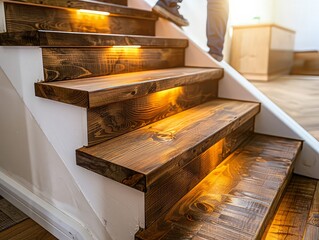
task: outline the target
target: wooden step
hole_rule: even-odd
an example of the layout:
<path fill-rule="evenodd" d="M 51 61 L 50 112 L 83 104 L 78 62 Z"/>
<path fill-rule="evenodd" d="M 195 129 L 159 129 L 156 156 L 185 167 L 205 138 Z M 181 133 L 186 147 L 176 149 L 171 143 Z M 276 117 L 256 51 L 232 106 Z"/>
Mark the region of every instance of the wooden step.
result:
<path fill-rule="evenodd" d="M 38 5 L 55 7 L 68 8 L 80 9 L 98 11 L 107 12 L 114 16 L 114 15 L 118 15 L 124 17 L 132 17 L 157 20 L 155 19 L 159 18 L 151 12 L 143 10 L 130 8 L 121 4 L 117 4 L 100 1 L 90 0 L 4 0 L 10 2 L 14 2 L 34 5 Z M 125 3 L 125 1 L 117 1 L 117 2 L 121 3 Z M 115 3 L 115 0 L 111 0 L 114 1 Z"/>
<path fill-rule="evenodd" d="M 42 51 L 44 74 L 45 81 L 56 81 L 69 80 L 83 78 L 88 78 L 116 74 L 142 71 L 160 69 L 183 67 L 185 52 L 183 48 L 141 48 L 137 49 L 115 48 L 68 48 L 43 48 Z"/>
<path fill-rule="evenodd" d="M 199 184 L 176 204 L 167 214 L 161 217 L 150 227 L 146 230 L 139 231 L 136 235 L 136 239 L 143 240 L 164 240 L 195 239 L 206 240 L 210 239 L 227 240 L 237 240 L 260 239 L 265 227 L 269 221 L 273 213 L 285 187 L 292 173 L 294 161 L 303 144 L 300 141 L 255 134 L 248 143 L 238 149 L 213 171 Z"/>
<path fill-rule="evenodd" d="M 63 5 L 69 7 L 70 7 L 75 4 L 78 4 L 82 2 L 85 3 L 85 2 L 90 3 L 90 2 L 97 3 L 105 3 L 114 4 L 118 5 L 127 6 L 127 0 L 96 0 L 98 1 L 90 0 L 11 0 L 13 1 L 29 3 L 41 4 L 48 5 L 57 6 L 61 6 L 58 4 L 64 4 L 68 3 L 70 5 Z"/>
<path fill-rule="evenodd" d="M 77 150 L 77 164 L 83 167 L 126 185 L 145 192 L 145 222 L 147 227 L 162 214 L 164 213 L 204 177 L 225 157 L 241 143 L 253 129 L 254 117 L 259 110 L 259 104 L 253 103 L 216 99 L 167 118 L 150 125 L 89 148 L 84 148 Z M 178 186 L 179 192 L 174 192 L 174 196 L 165 194 L 169 188 L 174 186 Z M 209 157 L 214 153 L 219 154 L 214 161 L 210 161 Z M 193 177 L 185 178 L 185 172 L 193 172 Z M 183 187 L 181 183 L 181 179 L 183 179 Z M 138 117 L 143 119 L 143 115 Z"/>
<path fill-rule="evenodd" d="M 43 30 L 37 30 L 36 31 L 14 32 L 0 33 L 0 45 L 5 46 L 28 46 L 51 47 L 101 47 L 136 46 L 140 46 L 144 48 L 184 48 L 188 47 L 188 39 L 178 39 L 154 37 L 131 35 L 109 34 L 74 32 L 67 32 Z"/>
<path fill-rule="evenodd" d="M 141 97 L 118 102 L 111 103 L 107 105 L 99 107 L 87 109 L 88 146 L 94 145 L 140 128 L 188 109 L 216 98 L 218 93 L 218 80 L 210 80 L 194 84 L 177 87 L 154 93 Z"/>
<path fill-rule="evenodd" d="M 50 82 L 35 83 L 35 92 L 36 96 L 58 101 L 83 107 L 90 108 L 99 107 L 111 103 L 142 97 L 153 93 L 177 87 L 203 82 L 210 80 L 218 80 L 222 78 L 223 74 L 223 69 L 182 67 L 184 68 L 175 68 L 147 71 L 129 73 L 92 78 L 66 81 Z"/>
<path fill-rule="evenodd" d="M 244 123 L 256 115 L 259 111 L 259 103 L 244 102 L 220 99 L 216 99 L 174 115 L 132 132 L 126 134 L 89 148 L 82 148 L 77 150 L 77 164 L 119 182 L 142 191 L 147 191 L 148 187 L 162 174 L 167 174 L 168 168 L 181 167 L 181 165 L 186 164 L 186 159 L 190 160 L 207 150 L 211 146 Z"/>
<path fill-rule="evenodd" d="M 74 32 L 108 33 L 117 34 L 147 35 L 154 36 L 155 34 L 155 22 L 158 18 L 150 12 L 131 8 L 104 3 L 95 3 L 92 1 L 73 1 L 74 8 L 69 8 L 58 6 L 51 6 L 13 1 L 4 1 L 4 8 L 6 23 L 6 28 L 7 32 L 20 32 L 38 30 L 48 30 Z M 93 13 L 83 12 L 83 10 L 79 9 L 81 4 L 87 9 L 110 12 L 109 15 Z M 61 5 L 64 3 L 69 4 L 69 1 L 61 1 Z M 60 1 L 53 1 L 57 3 L 60 3 Z"/>
<path fill-rule="evenodd" d="M 77 33 L 53 31 L 29 31 L 27 32 L 13 32 L 0 34 L 0 45 L 9 46 L 38 46 L 42 47 L 43 62 L 45 77 L 44 81 L 56 81 L 99 76 L 122 73 L 184 66 L 184 50 L 188 45 L 187 39 L 171 39 L 155 37 L 125 35 L 105 34 L 83 33 Z M 139 48 L 128 48 L 132 45 L 141 47 Z"/>
<path fill-rule="evenodd" d="M 263 239 L 267 240 L 276 239 L 299 239 L 312 240 L 319 239 L 319 235 L 308 238 L 307 236 L 311 231 L 312 227 L 319 227 L 318 205 L 319 203 L 319 189 L 317 185 L 318 180 L 296 175 L 294 175 L 287 188 L 286 192 L 285 192 L 273 219 L 264 234 Z"/>

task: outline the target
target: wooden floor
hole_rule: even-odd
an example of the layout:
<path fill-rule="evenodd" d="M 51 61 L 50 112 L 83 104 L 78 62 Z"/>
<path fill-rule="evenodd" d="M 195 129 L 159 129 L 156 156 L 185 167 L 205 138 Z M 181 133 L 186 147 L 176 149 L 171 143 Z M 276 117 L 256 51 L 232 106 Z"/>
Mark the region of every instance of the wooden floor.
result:
<path fill-rule="evenodd" d="M 287 75 L 289 76 L 284 76 L 269 82 L 263 82 L 251 81 L 254 85 L 266 95 L 275 103 L 285 111 L 289 115 L 294 119 L 302 126 L 313 136 L 319 141 L 319 76 L 307 76 Z"/>
<path fill-rule="evenodd" d="M 0 233 L 0 240 L 56 240 L 56 238 L 31 219 L 29 218 L 22 222 L 12 227 L 1 232 Z"/>
<path fill-rule="evenodd" d="M 286 239 L 293 240 L 319 240 L 319 185 L 317 180 L 297 175 L 294 175 L 291 180 L 282 199 L 275 215 L 264 234 L 262 240 L 282 240 Z"/>
<path fill-rule="evenodd" d="M 56 238 L 48 232 L 22 212 L 1 196 L 0 197 L 0 240 L 38 240 L 36 239 L 43 240 L 55 240 Z"/>

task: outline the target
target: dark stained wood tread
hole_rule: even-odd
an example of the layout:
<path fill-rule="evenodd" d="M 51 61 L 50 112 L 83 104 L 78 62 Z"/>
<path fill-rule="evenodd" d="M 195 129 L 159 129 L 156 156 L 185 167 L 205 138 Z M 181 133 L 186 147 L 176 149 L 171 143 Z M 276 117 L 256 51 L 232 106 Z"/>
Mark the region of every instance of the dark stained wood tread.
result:
<path fill-rule="evenodd" d="M 265 226 L 269 220 L 276 207 L 276 204 L 280 198 L 292 172 L 294 160 L 301 148 L 302 142 L 295 140 L 286 139 L 275 137 L 255 134 L 248 143 L 241 147 L 232 154 L 191 191 L 176 204 L 171 209 L 168 213 L 160 218 L 146 230 L 139 231 L 136 235 L 136 239 L 143 240 L 183 240 L 188 239 L 209 240 L 213 239 L 218 240 L 237 240 L 260 239 Z"/>
<path fill-rule="evenodd" d="M 120 16 L 132 18 L 139 18 L 153 20 L 157 21 L 158 17 L 150 11 L 143 10 L 134 8 L 130 8 L 121 4 L 123 1 L 114 0 L 114 2 L 118 2 L 119 4 L 110 3 L 101 1 L 87 0 L 4 0 L 4 2 L 30 5 L 57 8 L 66 8 L 83 9 L 108 12 L 113 16 Z"/>
<path fill-rule="evenodd" d="M 86 1 L 91 7 L 77 7 L 79 8 L 67 7 L 53 6 L 13 1 L 4 1 L 4 11 L 6 22 L 6 32 L 19 32 L 39 30 L 51 30 L 56 31 L 79 32 L 104 33 L 155 36 L 155 24 L 157 17 L 153 14 L 147 11 L 104 3 L 92 3 L 92 1 Z M 89 9 L 92 10 L 106 11 L 110 11 L 110 15 L 82 12 Z M 84 3 L 79 1 L 74 1 L 75 5 Z M 64 0 L 63 0 L 60 2 L 69 2 Z M 58 3 L 61 1 L 55 1 Z"/>
<path fill-rule="evenodd" d="M 14 32 L 0 33 L 0 45 L 5 46 L 29 46 L 52 47 L 102 47 L 125 46 L 138 45 L 144 48 L 146 47 L 157 48 L 186 48 L 188 45 L 188 39 L 179 39 L 165 38 L 146 36 L 131 35 L 111 34 L 76 32 L 50 31 L 48 30 L 40 30 L 36 31 Z"/>
<path fill-rule="evenodd" d="M 206 68 L 184 67 L 182 68 L 172 68 L 160 70 L 155 70 L 129 73 L 82 79 L 65 81 L 49 82 L 35 83 L 35 92 L 37 96 L 62 102 L 88 108 L 91 108 L 105 105 L 109 103 L 121 101 L 141 97 L 153 93 L 168 89 L 202 82 L 212 80 L 219 80 L 223 75 L 223 69 Z"/>
<path fill-rule="evenodd" d="M 303 239 L 307 225 L 312 225 L 310 220 L 313 215 L 313 208 L 316 208 L 316 204 L 313 198 L 316 197 L 315 192 L 317 184 L 317 180 L 301 176 L 294 175 L 291 180 L 282 198 L 278 208 L 272 221 L 268 226 L 267 230 L 264 234 L 263 239 L 268 240 L 282 240 L 286 239 L 295 240 Z M 319 237 L 307 239 L 315 240 Z"/>
<path fill-rule="evenodd" d="M 231 100 L 217 99 L 192 108 L 159 121 L 139 129 L 105 142 L 88 148 L 84 147 L 76 151 L 77 164 L 92 171 L 141 191 L 147 191 L 148 187 L 155 183 L 160 177 L 184 166 L 195 157 L 199 155 L 223 138 L 251 119 L 259 112 L 260 108 L 258 103 L 235 101 Z"/>
<path fill-rule="evenodd" d="M 125 6 L 127 6 L 128 2 L 127 0 L 98 0 L 93 2 L 99 2 L 113 4 Z M 45 4 L 46 2 L 47 1 L 39 0 L 14 0 L 12 1 L 25 2 L 29 2 L 41 4 Z M 51 4 L 60 4 L 61 0 L 49 0 Z M 75 1 L 68 1 L 71 3 Z M 79 2 L 80 1 L 76 1 L 77 2 Z"/>

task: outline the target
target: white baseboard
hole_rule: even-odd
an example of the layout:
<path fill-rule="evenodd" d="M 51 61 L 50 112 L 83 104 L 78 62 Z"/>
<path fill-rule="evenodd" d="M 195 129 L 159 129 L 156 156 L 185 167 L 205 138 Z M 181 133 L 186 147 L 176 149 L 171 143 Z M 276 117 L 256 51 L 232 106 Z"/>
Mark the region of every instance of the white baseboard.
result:
<path fill-rule="evenodd" d="M 96 238 L 91 234 L 89 230 L 69 216 L 64 213 L 50 204 L 43 200 L 8 176 L 2 172 L 0 172 L 0 195 L 7 199 L 11 203 L 23 212 L 40 225 L 57 238 L 61 240 L 95 240 Z"/>

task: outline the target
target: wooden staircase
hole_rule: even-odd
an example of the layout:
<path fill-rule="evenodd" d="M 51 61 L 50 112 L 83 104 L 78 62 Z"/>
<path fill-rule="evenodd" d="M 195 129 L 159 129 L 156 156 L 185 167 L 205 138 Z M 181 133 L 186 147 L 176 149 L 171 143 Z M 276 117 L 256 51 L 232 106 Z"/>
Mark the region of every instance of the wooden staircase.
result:
<path fill-rule="evenodd" d="M 155 22 L 158 18 L 150 12 L 128 8 L 125 0 L 86 1 L 46 0 L 22 0 L 18 1 L 4 1 L 7 32 L 0 35 L 1 46 L 41 46 L 44 75 L 43 81 L 35 83 L 35 96 L 87 108 L 87 146 L 76 150 L 77 164 L 82 167 L 145 193 L 145 227 L 136 234 L 137 239 L 259 239 L 273 215 L 293 169 L 294 161 L 302 146 L 300 141 L 254 133 L 255 117 L 261 109 L 259 103 L 232 100 L 218 98 L 218 81 L 223 78 L 223 69 L 185 66 L 184 59 L 188 43 L 186 39 L 170 39 L 155 37 Z M 99 11 L 89 13 L 79 9 Z"/>

